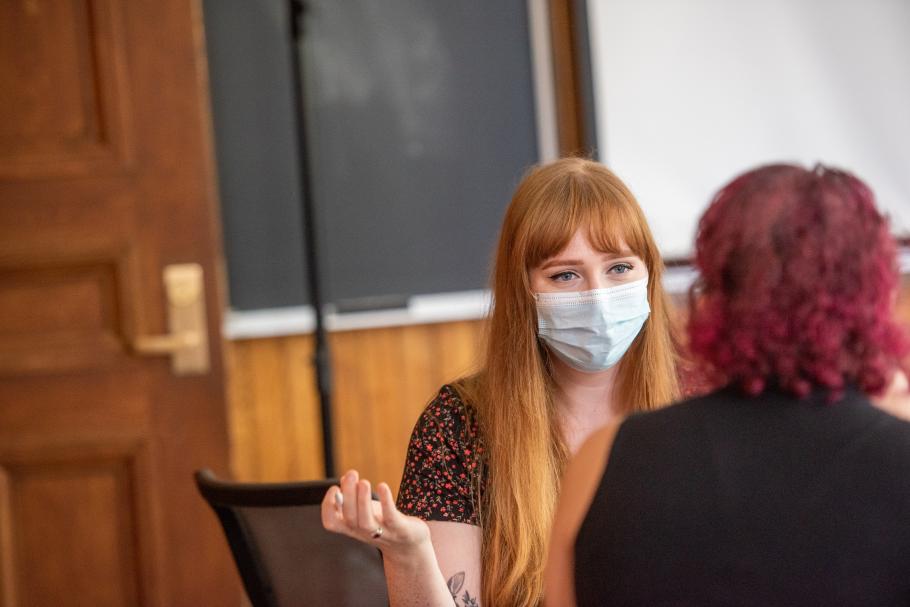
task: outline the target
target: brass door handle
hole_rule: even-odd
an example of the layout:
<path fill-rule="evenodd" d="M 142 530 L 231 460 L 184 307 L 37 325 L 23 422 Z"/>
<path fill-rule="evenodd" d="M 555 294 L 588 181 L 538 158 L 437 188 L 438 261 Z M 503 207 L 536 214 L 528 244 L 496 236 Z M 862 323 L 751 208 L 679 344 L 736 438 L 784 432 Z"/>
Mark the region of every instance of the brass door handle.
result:
<path fill-rule="evenodd" d="M 169 334 L 140 336 L 133 341 L 133 352 L 142 355 L 171 355 L 173 372 L 177 375 L 205 374 L 210 368 L 206 327 L 205 304 L 202 267 L 197 263 L 168 265 L 164 268 L 163 275 L 166 296 L 168 304 L 168 320 Z"/>
<path fill-rule="evenodd" d="M 197 347 L 201 342 L 201 336 L 196 332 L 188 332 L 183 333 L 153 336 L 142 336 L 136 339 L 134 343 L 134 349 L 137 353 L 151 355 L 159 355 L 172 354 L 180 350 Z"/>

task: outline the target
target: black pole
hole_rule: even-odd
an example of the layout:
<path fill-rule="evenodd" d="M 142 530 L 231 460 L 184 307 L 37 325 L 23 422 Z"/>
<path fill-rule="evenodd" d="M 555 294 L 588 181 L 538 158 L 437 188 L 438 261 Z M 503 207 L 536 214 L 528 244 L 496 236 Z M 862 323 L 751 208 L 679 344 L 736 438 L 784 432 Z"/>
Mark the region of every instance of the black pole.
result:
<path fill-rule="evenodd" d="M 315 228 L 315 218 L 308 158 L 308 142 L 306 130 L 306 117 L 304 111 L 304 90 L 300 59 L 304 8 L 304 0 L 289 0 L 292 83 L 292 93 L 295 110 L 303 229 L 308 286 L 315 319 L 315 349 L 313 358 L 321 416 L 325 474 L 327 478 L 335 477 L 334 452 L 332 430 L 331 392 L 331 364 L 322 310 Z"/>

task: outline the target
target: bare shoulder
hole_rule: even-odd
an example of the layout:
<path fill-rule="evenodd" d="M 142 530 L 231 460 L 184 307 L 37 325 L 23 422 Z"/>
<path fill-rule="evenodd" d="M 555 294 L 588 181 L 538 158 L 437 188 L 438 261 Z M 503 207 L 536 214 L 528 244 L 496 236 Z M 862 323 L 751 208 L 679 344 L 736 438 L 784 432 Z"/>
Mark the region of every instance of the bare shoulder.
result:
<path fill-rule="evenodd" d="M 897 371 L 888 386 L 884 394 L 873 398 L 872 401 L 876 406 L 897 417 L 905 420 L 910 421 L 910 384 L 906 375 L 903 371 Z"/>
<path fill-rule="evenodd" d="M 560 515 L 568 517 L 567 522 L 576 523 L 574 528 L 576 532 L 581 519 L 588 509 L 594 494 L 601 481 L 616 434 L 622 422 L 621 420 L 609 424 L 598 430 L 589 437 L 569 464 L 563 477 L 560 493 Z"/>
<path fill-rule="evenodd" d="M 621 419 L 606 426 L 592 434 L 579 450 L 568 466 L 562 480 L 559 500 L 550 538 L 550 548 L 545 575 L 545 598 L 544 603 L 546 607 L 570 607 L 575 605 L 575 599 L 573 578 L 574 564 L 573 548 L 580 527 L 602 478 L 614 439 L 621 424 Z"/>

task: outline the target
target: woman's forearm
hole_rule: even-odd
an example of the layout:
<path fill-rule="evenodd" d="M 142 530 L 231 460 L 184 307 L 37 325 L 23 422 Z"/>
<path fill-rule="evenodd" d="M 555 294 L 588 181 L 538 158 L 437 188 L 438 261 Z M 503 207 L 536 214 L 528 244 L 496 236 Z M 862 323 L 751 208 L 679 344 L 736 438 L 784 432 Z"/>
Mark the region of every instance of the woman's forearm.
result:
<path fill-rule="evenodd" d="M 465 584 L 465 571 L 479 582 L 480 534 L 478 527 L 463 523 L 439 522 L 426 522 L 416 517 L 404 515 L 397 510 L 391 490 L 384 482 L 377 486 L 379 501 L 373 500 L 370 483 L 353 470 L 343 475 L 338 486 L 331 487 L 326 493 L 321 506 L 322 524 L 327 530 L 344 535 L 382 550 L 389 596 L 392 607 L 454 607 L 453 593 L 464 590 L 459 595 L 465 606 L 477 607 L 477 600 L 467 589 L 476 590 L 475 586 Z M 460 573 L 453 577 L 451 591 L 442 573 L 441 563 L 445 563 Z M 431 536 L 430 524 L 436 529 L 435 536 Z M 457 554 L 456 564 L 449 562 Z"/>
<path fill-rule="evenodd" d="M 391 550 L 384 554 L 384 564 L 391 607 L 452 607 L 453 599 L 437 561 L 431 542 L 424 541 L 406 554 Z"/>

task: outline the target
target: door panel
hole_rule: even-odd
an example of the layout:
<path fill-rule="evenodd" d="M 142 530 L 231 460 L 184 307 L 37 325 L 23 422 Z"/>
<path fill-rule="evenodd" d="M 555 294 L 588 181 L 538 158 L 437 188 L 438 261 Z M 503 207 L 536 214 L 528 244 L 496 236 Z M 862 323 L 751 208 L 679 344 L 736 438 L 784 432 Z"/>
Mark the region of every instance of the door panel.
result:
<path fill-rule="evenodd" d="M 118 271 L 117 260 L 109 257 L 92 259 L 63 259 L 54 264 L 0 268 L 0 373 L 35 372 L 59 372 L 77 369 L 107 367 L 126 354 L 126 333 L 123 323 L 122 302 L 122 271 Z"/>
<path fill-rule="evenodd" d="M 17 601 L 12 604 L 43 605 L 61 605 L 61 588 L 81 603 L 101 606 L 152 604 L 151 595 L 142 596 L 142 580 L 146 562 L 151 560 L 150 546 L 137 546 L 135 540 L 150 522 L 140 520 L 143 514 L 135 505 L 147 498 L 138 491 L 145 484 L 140 471 L 149 467 L 139 462 L 145 456 L 141 441 L 131 444 L 72 444 L 67 448 L 37 444 L 0 455 L 4 479 L 4 494 L 0 508 L 6 510 L 0 516 L 13 531 L 13 541 L 6 544 L 3 558 L 12 573 L 10 593 Z M 40 562 L 40 567 L 28 566 Z"/>
<path fill-rule="evenodd" d="M 226 473 L 228 459 L 221 354 L 221 257 L 199 5 L 192 0 L 0 0 L 0 169 L 0 606 L 237 605 L 241 594 L 218 522 L 195 492 L 191 471 L 209 466 Z M 137 355 L 139 338 L 169 333 L 162 269 L 174 263 L 200 264 L 204 277 L 209 371 L 183 376 L 173 374 L 168 357 Z"/>
<path fill-rule="evenodd" d="M 5 119 L 0 125 L 0 138 L 4 143 L 0 158 L 0 177 L 48 177 L 64 175 L 87 175 L 122 164 L 127 158 L 127 131 L 123 122 L 128 113 L 124 64 L 125 52 L 121 17 L 117 0 L 4 0 L 0 6 L 0 73 L 4 74 L 6 84 L 0 91 L 0 106 L 5 108 Z"/>

